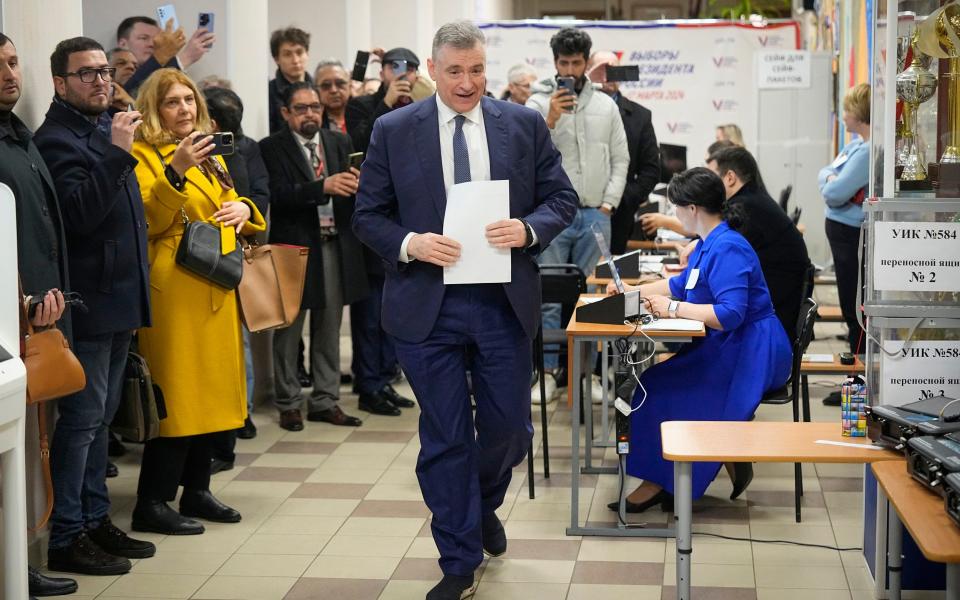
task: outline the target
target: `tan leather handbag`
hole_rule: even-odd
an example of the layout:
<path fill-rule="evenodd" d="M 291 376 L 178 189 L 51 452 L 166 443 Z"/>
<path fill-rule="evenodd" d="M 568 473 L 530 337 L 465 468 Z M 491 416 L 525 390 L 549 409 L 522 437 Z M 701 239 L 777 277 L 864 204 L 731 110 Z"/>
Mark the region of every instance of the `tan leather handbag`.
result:
<path fill-rule="evenodd" d="M 243 275 L 237 290 L 243 319 L 249 331 L 257 332 L 290 326 L 299 315 L 309 249 L 305 247 L 280 244 L 258 245 L 243 241 Z"/>
<path fill-rule="evenodd" d="M 36 333 L 29 320 L 24 296 L 20 288 L 20 304 L 21 356 L 25 365 L 27 378 L 27 388 L 26 403 L 37 406 L 41 461 L 46 493 L 46 506 L 44 515 L 38 524 L 30 530 L 36 531 L 44 527 L 52 514 L 53 502 L 53 491 L 50 467 L 49 437 L 47 427 L 47 410 L 44 402 L 82 391 L 86 384 L 85 373 L 78 359 L 71 350 L 63 333 L 54 326 Z"/>

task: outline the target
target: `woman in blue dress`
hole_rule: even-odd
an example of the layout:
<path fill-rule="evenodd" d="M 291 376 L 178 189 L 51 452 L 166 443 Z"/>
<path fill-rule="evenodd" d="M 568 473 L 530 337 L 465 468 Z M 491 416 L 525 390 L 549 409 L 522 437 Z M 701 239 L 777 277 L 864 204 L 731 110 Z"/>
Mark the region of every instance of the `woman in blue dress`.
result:
<path fill-rule="evenodd" d="M 725 191 L 721 179 L 709 169 L 698 167 L 674 176 L 666 193 L 686 231 L 695 232 L 703 240 L 690 256 L 687 268 L 675 277 L 636 287 L 649 302 L 650 311 L 662 317 L 694 319 L 705 323 L 707 336 L 686 344 L 675 356 L 644 371 L 634 397 L 631 427 L 631 452 L 627 458 L 627 472 L 644 482 L 627 497 L 627 512 L 641 512 L 652 506 L 672 507 L 673 464 L 663 458 L 659 424 L 665 421 L 689 420 L 706 421 L 745 421 L 754 413 L 765 391 L 781 387 L 790 374 L 792 348 L 776 314 L 756 255 L 748 242 L 735 230 L 741 221 L 739 214 L 725 211 Z M 701 497 L 718 472 L 720 463 L 696 463 L 693 468 L 693 498 Z"/>

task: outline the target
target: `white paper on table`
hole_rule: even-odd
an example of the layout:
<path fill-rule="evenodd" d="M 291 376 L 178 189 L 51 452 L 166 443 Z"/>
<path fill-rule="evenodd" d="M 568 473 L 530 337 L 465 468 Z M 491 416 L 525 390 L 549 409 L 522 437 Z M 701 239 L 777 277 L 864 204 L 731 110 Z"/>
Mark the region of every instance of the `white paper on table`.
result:
<path fill-rule="evenodd" d="M 511 279 L 511 249 L 497 249 L 488 242 L 485 231 L 486 225 L 509 218 L 509 180 L 491 181 L 472 181 L 454 185 L 448 190 L 443 229 L 443 235 L 461 243 L 461 256 L 453 266 L 444 268 L 444 284 L 510 283 Z"/>
<path fill-rule="evenodd" d="M 660 318 L 642 326 L 642 330 L 647 331 L 701 331 L 704 327 L 703 322 L 689 319 L 677 318 Z"/>
<path fill-rule="evenodd" d="M 818 363 L 834 363 L 834 354 L 803 354 L 802 359 L 803 362 Z"/>

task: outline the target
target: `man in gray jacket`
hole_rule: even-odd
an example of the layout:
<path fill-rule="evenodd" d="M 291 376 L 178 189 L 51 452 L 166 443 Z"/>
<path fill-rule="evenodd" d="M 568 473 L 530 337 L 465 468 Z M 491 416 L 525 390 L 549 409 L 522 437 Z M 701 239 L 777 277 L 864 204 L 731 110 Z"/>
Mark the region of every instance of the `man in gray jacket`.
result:
<path fill-rule="evenodd" d="M 561 30 L 550 39 L 557 72 L 556 77 L 539 82 L 525 105 L 540 112 L 545 118 L 552 140 L 562 155 L 562 165 L 579 196 L 580 206 L 572 224 L 539 255 L 539 264 L 575 263 L 588 277 L 593 272 L 601 255 L 590 226 L 597 223 L 609 244 L 611 236 L 611 216 L 619 205 L 625 186 L 630 157 L 624 126 L 616 103 L 607 95 L 596 91 L 585 75 L 592 43 L 588 33 L 569 26 Z M 560 327 L 560 306 L 548 303 L 543 310 L 543 325 L 545 329 Z M 557 354 L 548 354 L 545 358 L 545 370 L 555 370 L 558 364 Z M 548 401 L 554 394 L 557 382 L 554 377 L 546 377 Z M 563 78 L 573 78 L 573 93 L 559 85 Z M 534 399 L 539 402 L 539 391 Z"/>

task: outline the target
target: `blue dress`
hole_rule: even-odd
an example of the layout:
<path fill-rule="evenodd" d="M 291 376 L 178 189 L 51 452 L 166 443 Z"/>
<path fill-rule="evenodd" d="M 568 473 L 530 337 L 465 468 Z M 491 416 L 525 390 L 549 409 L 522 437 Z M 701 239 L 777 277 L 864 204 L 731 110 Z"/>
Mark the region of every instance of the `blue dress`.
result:
<path fill-rule="evenodd" d="M 669 281 L 671 294 L 685 302 L 713 305 L 722 330 L 707 328 L 705 337 L 686 344 L 674 357 L 647 370 L 639 377 L 648 395 L 642 407 L 633 412 L 631 424 L 631 452 L 627 458 L 627 472 L 632 476 L 656 483 L 673 494 L 673 463 L 663 458 L 660 431 L 661 422 L 683 420 L 710 421 L 746 421 L 756 409 L 764 392 L 782 386 L 790 374 L 792 352 L 789 340 L 775 313 L 756 254 L 744 238 L 722 221 L 691 254 L 687 268 Z M 719 470 L 720 463 L 693 463 L 693 494 L 696 499 L 703 495 Z M 632 406 L 638 406 L 644 395 L 638 385 Z M 699 273 L 694 282 L 693 272 Z"/>

